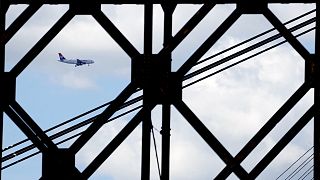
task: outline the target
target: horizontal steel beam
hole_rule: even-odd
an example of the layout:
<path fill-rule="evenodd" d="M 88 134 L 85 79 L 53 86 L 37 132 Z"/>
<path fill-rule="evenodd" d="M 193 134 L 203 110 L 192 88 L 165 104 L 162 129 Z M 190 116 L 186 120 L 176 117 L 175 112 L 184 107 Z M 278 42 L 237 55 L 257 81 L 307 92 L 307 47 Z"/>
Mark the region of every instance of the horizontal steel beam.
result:
<path fill-rule="evenodd" d="M 165 0 L 95 0 L 96 3 L 107 4 L 144 4 L 148 3 L 157 4 L 164 4 L 169 2 Z M 270 3 L 314 3 L 317 1 L 315 0 L 265 0 L 265 2 Z M 183 4 L 203 4 L 207 1 L 205 0 L 172 0 L 174 1 L 170 1 L 170 3 Z M 69 4 L 73 2 L 72 0 L 45 0 L 41 1 L 44 4 Z M 220 4 L 233 4 L 241 2 L 242 3 L 250 3 L 250 1 L 246 0 L 216 0 L 215 3 Z M 30 0 L 11 0 L 10 3 L 13 4 L 32 4 L 33 2 L 38 3 L 38 1 Z"/>

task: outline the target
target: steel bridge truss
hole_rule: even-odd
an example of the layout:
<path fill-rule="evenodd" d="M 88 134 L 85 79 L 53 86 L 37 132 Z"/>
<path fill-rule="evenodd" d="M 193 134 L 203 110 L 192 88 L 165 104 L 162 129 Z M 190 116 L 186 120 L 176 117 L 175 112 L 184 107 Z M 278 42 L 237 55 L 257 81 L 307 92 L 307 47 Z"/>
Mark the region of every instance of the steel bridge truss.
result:
<path fill-rule="evenodd" d="M 42 153 L 42 179 L 88 179 L 131 133 L 142 122 L 142 144 L 141 179 L 150 179 L 150 146 L 152 125 L 151 120 L 151 111 L 158 105 L 162 105 L 162 139 L 161 180 L 168 180 L 170 167 L 169 163 L 170 155 L 170 114 L 172 105 L 180 112 L 187 121 L 225 164 L 223 170 L 217 175 L 215 179 L 226 179 L 232 172 L 241 179 L 255 179 L 300 131 L 313 117 L 314 121 L 314 179 L 320 179 L 320 124 L 319 108 L 320 102 L 320 65 L 320 41 L 319 37 L 320 29 L 317 25 L 320 23 L 320 1 L 313 0 L 264 0 L 253 2 L 246 0 L 177 0 L 173 1 L 161 0 L 93 0 L 89 1 L 63 0 L 0 0 L 0 7 L 0 71 L 0 82 L 1 86 L 0 101 L 0 106 L 2 114 L 0 120 L 2 137 L 4 112 L 8 116 Z M 182 99 L 182 82 L 186 74 L 232 25 L 243 14 L 262 14 L 280 33 L 301 56 L 305 61 L 305 82 L 281 107 L 234 157 L 230 153 L 208 128 L 201 121 Z M 131 82 L 111 103 L 70 147 L 62 149 L 58 147 L 18 103 L 15 98 L 16 84 L 17 77 L 66 25 L 75 15 L 91 15 L 113 39 L 131 58 Z M 69 4 L 69 9 L 51 28 L 9 72 L 5 72 L 5 45 L 17 32 L 44 4 Z M 75 155 L 105 123 L 115 112 L 138 89 L 143 89 L 143 106 L 139 111 L 91 163 L 81 172 L 75 167 Z M 268 3 L 316 3 L 316 25 L 315 54 L 310 54 L 291 32 L 268 8 Z M 236 4 L 236 8 L 226 20 L 220 25 L 176 72 L 172 71 L 171 66 L 172 52 L 189 34 L 209 12 L 217 4 Z M 300 100 L 312 87 L 314 91 L 314 104 L 276 144 L 249 173 L 240 164 L 267 135 Z M 139 4 L 144 5 L 144 46 L 143 53 L 139 53 L 136 49 L 108 18 L 101 10 L 101 4 Z M 152 53 L 153 4 L 161 4 L 164 15 L 164 46 L 157 55 Z M 178 4 L 200 4 L 201 8 L 173 37 L 172 33 L 172 16 Z M 6 30 L 5 26 L 5 16 L 8 9 L 11 4 L 30 4 Z"/>

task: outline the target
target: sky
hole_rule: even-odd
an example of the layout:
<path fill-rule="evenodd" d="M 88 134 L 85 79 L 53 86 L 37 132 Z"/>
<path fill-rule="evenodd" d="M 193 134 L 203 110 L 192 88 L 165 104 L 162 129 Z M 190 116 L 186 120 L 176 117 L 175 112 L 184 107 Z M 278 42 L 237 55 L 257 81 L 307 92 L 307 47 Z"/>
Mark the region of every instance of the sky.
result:
<path fill-rule="evenodd" d="M 92 17 L 83 15 L 74 17 L 70 22 L 18 77 L 16 99 L 42 129 L 46 129 L 114 99 L 130 81 L 130 58 L 112 39 Z M 183 100 L 234 157 L 238 152 L 296 90 L 300 87 L 304 80 L 304 62 L 300 55 L 287 43 L 189 87 L 183 89 Z M 175 180 L 212 179 L 225 165 L 201 138 L 176 109 L 172 106 L 170 177 Z M 47 5 L 41 8 L 6 45 L 6 71 L 9 71 L 67 10 L 69 6 Z M 90 178 L 94 180 L 106 179 L 111 180 L 140 179 L 141 139 L 141 124 L 120 146 Z M 172 70 L 176 71 L 205 40 L 231 13 L 235 9 L 235 5 L 217 5 L 173 52 L 172 61 Z M 143 51 L 143 5 L 104 5 L 101 9 L 141 54 Z M 249 172 L 304 113 L 312 104 L 312 90 L 304 97 L 267 136 L 241 164 Z M 243 15 L 233 25 L 202 58 L 207 57 L 271 28 L 271 24 L 261 15 Z M 297 159 L 313 145 L 313 120 L 308 124 L 260 175 L 257 179 L 275 179 Z M 81 171 L 88 165 L 137 112 L 137 110 L 102 127 L 76 156 L 76 166 Z M 41 175 L 41 154 L 2 171 L 2 178 L 6 180 L 21 179 L 38 179 Z M 315 8 L 313 4 L 275 4 L 268 7 L 284 22 Z M 173 20 L 173 34 L 176 34 L 201 6 L 198 5 L 178 5 L 174 13 Z M 153 53 L 157 53 L 162 48 L 163 16 L 161 6 L 154 5 Z M 5 116 L 4 129 L 4 148 L 26 138 L 7 116 Z M 57 62 L 59 51 L 67 58 L 94 59 L 95 63 L 89 66 L 75 67 L 71 65 Z M 161 136 L 159 132 L 161 128 L 161 108 L 157 106 L 152 113 L 158 152 L 161 158 Z M 10 6 L 7 16 L 7 26 L 28 6 L 22 5 Z M 299 37 L 299 41 L 313 54 L 314 48 L 314 32 Z M 193 68 L 191 72 L 251 45 L 246 44 L 238 48 L 220 55 Z M 159 179 L 157 170 L 154 150 L 152 145 L 151 152 L 151 180 Z M 223 68 L 223 66 L 216 68 L 184 82 L 185 84 Z M 229 64 L 248 56 L 258 50 L 233 59 Z M 71 141 L 58 147 L 67 147 L 73 142 Z M 228 179 L 238 179 L 233 173 Z M 277 33 L 273 32 L 263 38 Z M 123 112 L 133 107 L 127 107 Z"/>

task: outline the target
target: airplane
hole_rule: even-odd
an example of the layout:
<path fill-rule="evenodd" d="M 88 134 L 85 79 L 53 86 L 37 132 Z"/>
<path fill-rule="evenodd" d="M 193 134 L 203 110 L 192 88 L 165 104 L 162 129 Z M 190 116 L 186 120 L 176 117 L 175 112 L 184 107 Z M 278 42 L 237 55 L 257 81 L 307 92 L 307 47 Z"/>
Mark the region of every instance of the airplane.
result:
<path fill-rule="evenodd" d="M 88 64 L 89 67 L 89 64 L 93 64 L 94 62 L 93 60 L 85 59 L 67 59 L 61 54 L 63 53 L 58 53 L 59 57 L 59 60 L 58 61 L 69 64 L 75 64 L 75 68 L 77 66 L 85 65 L 83 64 Z"/>

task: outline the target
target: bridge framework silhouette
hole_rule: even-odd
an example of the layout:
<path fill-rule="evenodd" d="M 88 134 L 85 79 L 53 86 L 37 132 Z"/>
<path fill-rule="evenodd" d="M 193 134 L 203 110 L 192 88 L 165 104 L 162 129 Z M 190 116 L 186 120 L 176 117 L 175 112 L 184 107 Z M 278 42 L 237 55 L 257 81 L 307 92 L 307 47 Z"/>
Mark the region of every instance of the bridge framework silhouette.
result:
<path fill-rule="evenodd" d="M 0 42 L 0 77 L 1 89 L 0 106 L 2 114 L 0 120 L 2 137 L 4 112 L 12 120 L 42 154 L 42 180 L 60 179 L 88 179 L 134 130 L 142 122 L 142 140 L 141 179 L 150 179 L 150 153 L 152 125 L 151 120 L 151 111 L 158 105 L 162 105 L 162 119 L 161 180 L 170 180 L 169 174 L 170 170 L 170 153 L 171 105 L 175 107 L 208 145 L 221 159 L 226 165 L 215 178 L 220 179 L 226 179 L 232 172 L 240 179 L 255 179 L 302 129 L 313 117 L 314 123 L 314 179 L 320 179 L 320 136 L 319 132 L 320 122 L 319 110 L 320 96 L 320 72 L 319 68 L 320 42 L 319 36 L 320 12 L 320 1 L 312 0 L 262 0 L 254 3 L 248 0 L 219 0 L 215 1 L 203 0 L 177 0 L 173 1 L 163 0 L 93 0 L 87 1 L 65 0 L 0 0 L 0 7 Z M 183 80 L 188 72 L 200 59 L 238 19 L 243 14 L 262 14 L 286 40 L 301 56 L 305 61 L 305 81 L 301 86 L 281 107 L 234 157 L 230 153 L 208 128 L 201 121 L 182 99 Z M 70 21 L 75 15 L 91 15 L 131 59 L 131 82 L 90 125 L 69 148 L 59 148 L 47 134 L 37 125 L 37 121 L 31 118 L 16 99 L 16 79 L 21 73 L 33 60 Z M 69 4 L 69 9 L 10 71 L 5 72 L 5 45 L 17 32 L 44 4 Z M 143 90 L 143 104 L 141 109 L 90 164 L 81 173 L 75 166 L 75 155 L 130 97 L 139 89 Z M 311 3 L 316 4 L 315 53 L 311 55 L 305 48 L 268 7 L 269 3 Z M 236 8 L 176 72 L 172 71 L 171 64 L 173 51 L 190 33 L 210 11 L 217 4 L 236 4 Z M 301 99 L 310 89 L 314 89 L 314 104 L 275 145 L 249 173 L 240 164 L 266 136 Z M 101 4 L 140 4 L 144 6 L 144 27 L 143 54 L 139 52 L 101 10 Z M 152 54 L 153 35 L 152 31 L 153 19 L 153 4 L 161 4 L 164 15 L 163 48 L 156 54 Z M 198 4 L 202 6 L 176 34 L 172 36 L 172 16 L 178 4 Z M 5 27 L 6 15 L 9 6 L 14 4 L 26 4 L 30 5 L 15 20 L 8 28 Z"/>

